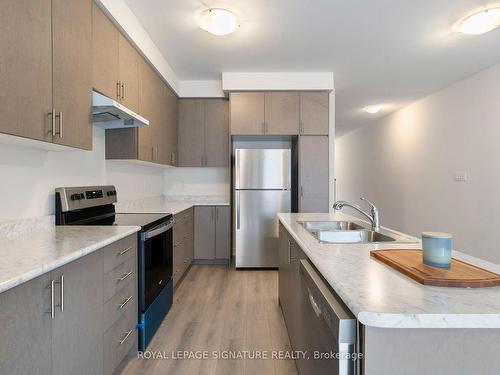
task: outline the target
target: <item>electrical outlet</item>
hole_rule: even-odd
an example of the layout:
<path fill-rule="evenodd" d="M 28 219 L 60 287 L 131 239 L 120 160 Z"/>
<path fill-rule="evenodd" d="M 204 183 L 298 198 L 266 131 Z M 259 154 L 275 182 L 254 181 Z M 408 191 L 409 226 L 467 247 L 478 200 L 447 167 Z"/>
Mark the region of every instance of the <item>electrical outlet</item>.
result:
<path fill-rule="evenodd" d="M 463 182 L 467 181 L 467 173 L 465 172 L 456 172 L 455 175 L 455 181 L 458 182 Z"/>

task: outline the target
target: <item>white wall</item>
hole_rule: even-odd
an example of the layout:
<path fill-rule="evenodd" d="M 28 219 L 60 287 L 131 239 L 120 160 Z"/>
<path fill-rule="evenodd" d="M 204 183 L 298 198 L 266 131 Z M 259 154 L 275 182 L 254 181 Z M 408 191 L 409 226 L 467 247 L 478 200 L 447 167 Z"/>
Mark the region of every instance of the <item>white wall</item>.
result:
<path fill-rule="evenodd" d="M 73 151 L 65 152 L 47 151 L 26 147 L 0 144 L 0 174 L 2 178 L 0 185 L 0 221 L 46 215 L 54 213 L 54 188 L 62 186 L 77 186 L 109 183 L 117 186 L 119 201 L 162 195 L 163 169 L 136 165 L 124 162 L 105 162 L 104 157 L 104 130 L 94 127 L 94 140 L 93 151 Z"/>
<path fill-rule="evenodd" d="M 498 214 L 500 206 L 500 68 L 499 64 L 429 96 L 380 120 L 340 137 L 336 141 L 336 166 L 338 198 L 355 201 L 362 195 L 374 201 L 380 209 L 382 225 L 417 235 L 422 231 L 444 231 L 454 234 L 454 247 L 470 254 L 500 263 L 500 218 Z M 467 172 L 468 178 L 466 182 L 455 182 L 455 172 Z"/>
<path fill-rule="evenodd" d="M 230 168 L 171 168 L 164 171 L 164 195 L 173 196 L 184 196 L 188 195 L 205 196 L 222 196 L 229 197 L 230 191 Z"/>

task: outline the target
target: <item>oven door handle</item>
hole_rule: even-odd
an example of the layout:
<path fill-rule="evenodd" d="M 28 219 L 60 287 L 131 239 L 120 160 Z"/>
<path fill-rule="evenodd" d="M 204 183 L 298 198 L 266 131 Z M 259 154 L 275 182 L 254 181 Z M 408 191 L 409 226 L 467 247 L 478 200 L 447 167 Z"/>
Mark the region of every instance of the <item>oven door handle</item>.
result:
<path fill-rule="evenodd" d="M 155 228 L 142 234 L 142 240 L 145 241 L 151 238 L 161 234 L 169 230 L 173 227 L 173 220 L 170 220 L 169 222 L 164 225 Z"/>

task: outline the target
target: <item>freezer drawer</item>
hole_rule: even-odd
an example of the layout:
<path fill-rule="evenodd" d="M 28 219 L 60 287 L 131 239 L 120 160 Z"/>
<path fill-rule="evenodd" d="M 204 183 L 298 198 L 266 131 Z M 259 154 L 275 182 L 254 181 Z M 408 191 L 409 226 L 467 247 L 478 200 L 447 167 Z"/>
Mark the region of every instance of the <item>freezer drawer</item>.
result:
<path fill-rule="evenodd" d="M 291 183 L 291 153 L 290 149 L 235 149 L 235 189 L 243 190 L 246 189 L 277 189 L 286 190 L 290 189 Z"/>
<path fill-rule="evenodd" d="M 278 224 L 277 213 L 282 212 L 290 212 L 291 195 L 290 191 L 257 191 L 251 190 L 241 191 L 235 190 L 235 210 L 234 215 L 236 255 L 236 267 L 262 267 L 266 268 L 278 267 L 279 263 L 278 254 Z"/>

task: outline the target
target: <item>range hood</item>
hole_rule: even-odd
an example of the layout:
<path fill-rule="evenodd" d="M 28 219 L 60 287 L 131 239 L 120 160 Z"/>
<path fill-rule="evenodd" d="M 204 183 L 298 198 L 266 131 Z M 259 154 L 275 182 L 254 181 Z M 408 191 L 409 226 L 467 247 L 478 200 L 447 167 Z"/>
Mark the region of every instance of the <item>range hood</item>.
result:
<path fill-rule="evenodd" d="M 97 92 L 93 91 L 92 95 L 93 105 L 92 109 L 93 119 L 93 123 L 106 129 L 129 128 L 149 125 L 149 121 L 121 104 L 116 101 Z"/>

